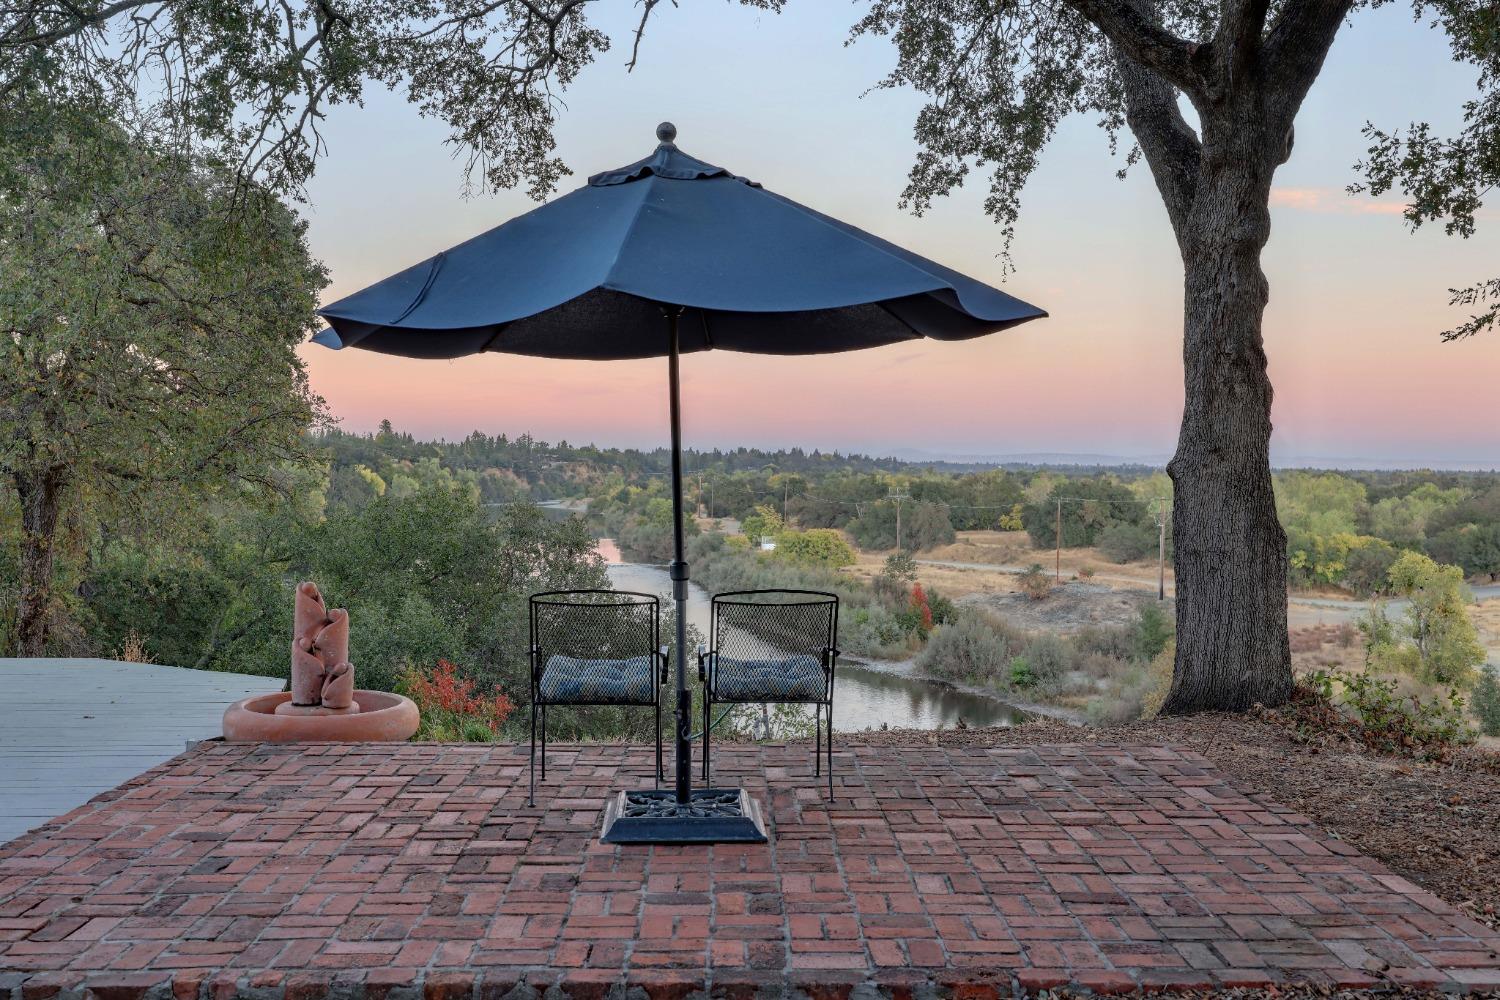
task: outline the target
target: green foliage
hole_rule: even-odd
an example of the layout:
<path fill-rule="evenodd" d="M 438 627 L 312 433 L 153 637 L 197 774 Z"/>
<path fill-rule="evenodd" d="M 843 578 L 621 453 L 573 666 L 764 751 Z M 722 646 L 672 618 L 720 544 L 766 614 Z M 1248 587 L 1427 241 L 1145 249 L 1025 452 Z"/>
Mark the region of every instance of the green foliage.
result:
<path fill-rule="evenodd" d="M 1487 666 L 1482 669 L 1471 694 L 1470 707 L 1480 724 L 1480 728 L 1484 735 L 1493 737 L 1500 736 L 1500 674 L 1494 666 Z"/>
<path fill-rule="evenodd" d="M 1279 519 L 1290 535 L 1294 531 L 1308 536 L 1356 535 L 1367 507 L 1365 488 L 1362 483 L 1336 473 L 1292 471 L 1279 474 L 1274 479 L 1275 492 Z"/>
<path fill-rule="evenodd" d="M 1137 619 L 1130 629 L 1132 654 L 1135 659 L 1146 661 L 1154 661 L 1173 640 L 1175 635 L 1175 623 L 1158 604 L 1144 604 L 1140 609 Z"/>
<path fill-rule="evenodd" d="M 1466 597 L 1462 573 L 1458 567 L 1439 565 L 1420 553 L 1406 552 L 1393 564 L 1388 574 L 1392 592 L 1410 601 L 1405 634 L 1413 643 L 1421 675 L 1436 683 L 1466 686 L 1474 681 L 1476 667 L 1485 661 L 1485 652 L 1466 607 Z"/>
<path fill-rule="evenodd" d="M 761 504 L 756 506 L 753 513 L 741 521 L 741 529 L 744 535 L 751 540 L 752 545 L 757 545 L 766 540 L 775 540 L 784 527 L 781 515 L 773 506 Z"/>
<path fill-rule="evenodd" d="M 1301 737 L 1312 740 L 1327 732 L 1351 736 L 1379 753 L 1427 759 L 1442 759 L 1454 745 L 1472 741 L 1473 735 L 1464 718 L 1464 700 L 1455 688 L 1440 696 L 1402 695 L 1395 679 L 1372 673 L 1350 673 L 1319 670 L 1300 678 L 1297 693 L 1287 715 Z"/>
<path fill-rule="evenodd" d="M 317 581 L 331 606 L 348 607 L 351 621 L 351 653 L 361 685 L 389 688 L 406 666 L 452 660 L 488 685 L 499 685 L 517 702 L 525 698 L 526 594 L 543 590 L 608 586 L 601 563 L 593 553 L 593 542 L 579 519 L 550 521 L 533 505 L 510 506 L 490 517 L 470 494 L 426 487 L 409 497 L 381 496 L 361 510 L 338 509 L 306 532 L 295 565 L 296 575 Z"/>
<path fill-rule="evenodd" d="M 1349 550 L 1345 558 L 1345 568 L 1342 580 L 1343 585 L 1360 597 L 1368 597 L 1383 593 L 1388 586 L 1390 569 L 1398 558 L 1398 550 L 1384 539 L 1363 536 Z"/>
<path fill-rule="evenodd" d="M 1156 555 L 1159 545 L 1158 529 L 1150 523 L 1130 523 L 1117 521 L 1110 524 L 1101 531 L 1098 541 L 1099 549 L 1115 563 L 1125 563 Z"/>
<path fill-rule="evenodd" d="M 1055 547 L 1059 500 L 1061 505 L 1062 543 L 1064 547 L 1091 546 L 1097 544 L 1106 529 L 1119 524 L 1133 525 L 1150 523 L 1146 507 L 1127 486 L 1108 478 L 1066 479 L 1055 482 L 1044 499 L 1027 504 L 1023 512 L 1024 525 L 1034 545 L 1043 548 Z"/>
<path fill-rule="evenodd" d="M 1489 577 L 1492 581 L 1500 576 L 1500 523 L 1467 524 L 1442 531 L 1428 541 L 1426 550 L 1435 560 L 1458 565 L 1466 575 Z"/>
<path fill-rule="evenodd" d="M 887 556 L 881 571 L 873 581 L 875 594 L 888 604 L 899 605 L 904 599 L 917 579 L 917 566 L 914 558 L 909 552 L 899 551 Z"/>
<path fill-rule="evenodd" d="M 777 554 L 791 560 L 833 568 L 852 565 L 857 561 L 856 553 L 840 531 L 833 529 L 809 529 L 805 531 L 792 531 L 784 530 L 777 535 Z"/>
<path fill-rule="evenodd" d="M 1063 638 L 1054 634 L 1043 633 L 1035 635 L 1026 645 L 1018 658 L 1023 665 L 1027 681 L 1026 687 L 1046 692 L 1056 689 L 1070 668 L 1076 654 L 1074 647 Z M 1012 667 L 1014 673 L 1014 660 Z"/>
<path fill-rule="evenodd" d="M 1026 644 L 1028 638 L 1023 633 L 990 616 L 979 613 L 961 613 L 956 620 L 937 629 L 916 660 L 917 667 L 925 673 L 961 682 L 1005 686 L 1015 683 L 1012 665 Z"/>
<path fill-rule="evenodd" d="M 1441 512 L 1454 508 L 1466 498 L 1466 492 L 1459 488 L 1444 489 L 1429 481 L 1406 493 L 1381 499 L 1369 507 L 1369 522 L 1371 534 L 1395 544 L 1406 547 L 1420 545 L 1426 537 L 1429 523 Z"/>
<path fill-rule="evenodd" d="M 908 551 L 922 551 L 954 542 L 956 535 L 946 507 L 933 503 L 903 501 L 901 512 L 900 537 L 901 547 Z M 848 531 L 862 549 L 877 550 L 895 548 L 897 544 L 897 513 L 895 501 L 865 504 L 862 514 L 848 524 Z"/>
<path fill-rule="evenodd" d="M 46 647 L 51 626 L 64 612 L 52 587 L 56 574 L 82 562 L 86 543 L 105 520 L 146 536 L 171 529 L 192 508 L 224 492 L 236 502 L 273 502 L 287 496 L 289 468 L 309 463 L 302 431 L 323 416 L 322 402 L 311 393 L 295 348 L 315 322 L 313 310 L 326 274 L 307 252 L 304 224 L 288 208 L 258 189 L 238 189 L 222 168 L 126 130 L 111 117 L 112 108 L 90 103 L 47 103 L 32 93 L 12 92 L 0 117 L 0 329 L 7 330 L 7 362 L 0 367 L 0 467 L 6 489 L 0 503 L 20 510 L 19 597 L 12 647 L 35 656 Z"/>

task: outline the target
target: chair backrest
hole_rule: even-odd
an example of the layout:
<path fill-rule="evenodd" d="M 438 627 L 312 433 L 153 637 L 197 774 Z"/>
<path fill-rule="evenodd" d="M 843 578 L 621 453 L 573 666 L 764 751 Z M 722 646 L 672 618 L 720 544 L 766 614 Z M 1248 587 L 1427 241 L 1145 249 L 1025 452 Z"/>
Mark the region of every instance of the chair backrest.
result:
<path fill-rule="evenodd" d="M 712 601 L 710 650 L 727 660 L 753 661 L 784 660 L 800 656 L 810 656 L 823 663 L 826 650 L 836 647 L 838 596 L 826 592 L 791 590 L 752 590 L 716 594 Z"/>
<path fill-rule="evenodd" d="M 539 593 L 530 597 L 530 632 L 534 671 L 540 671 L 552 657 L 558 655 L 584 660 L 626 660 L 641 656 L 655 657 L 660 647 L 660 599 L 653 595 L 633 592 L 605 590 L 580 590 Z"/>

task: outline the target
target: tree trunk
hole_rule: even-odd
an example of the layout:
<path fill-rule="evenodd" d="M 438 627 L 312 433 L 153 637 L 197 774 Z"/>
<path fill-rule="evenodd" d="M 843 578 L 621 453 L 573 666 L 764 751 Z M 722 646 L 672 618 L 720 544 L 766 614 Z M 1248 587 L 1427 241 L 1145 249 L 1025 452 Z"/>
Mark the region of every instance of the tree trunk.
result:
<path fill-rule="evenodd" d="M 1177 451 L 1167 469 L 1174 485 L 1173 526 L 1175 546 L 1177 645 L 1172 686 L 1162 712 L 1183 713 L 1206 710 L 1242 711 L 1256 704 L 1279 705 L 1291 695 L 1292 681 L 1287 625 L 1287 537 L 1278 521 L 1269 463 L 1271 388 L 1260 329 L 1269 289 L 1259 258 L 1271 230 L 1268 203 L 1271 177 L 1281 157 L 1267 156 L 1267 145 L 1243 119 L 1234 127 L 1206 127 L 1202 166 L 1188 224 L 1179 231 L 1185 274 L 1185 403 Z"/>
<path fill-rule="evenodd" d="M 22 530 L 19 593 L 17 607 L 15 645 L 18 656 L 40 656 L 45 654 L 51 628 L 55 545 L 65 476 L 64 467 L 50 467 L 37 472 L 16 473 L 14 480 L 20 505 Z"/>

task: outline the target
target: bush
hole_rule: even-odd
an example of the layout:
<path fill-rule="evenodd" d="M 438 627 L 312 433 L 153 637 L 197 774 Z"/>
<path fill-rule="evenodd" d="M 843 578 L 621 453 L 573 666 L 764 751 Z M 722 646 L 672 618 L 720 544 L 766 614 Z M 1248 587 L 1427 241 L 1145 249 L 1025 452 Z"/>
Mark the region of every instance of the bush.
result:
<path fill-rule="evenodd" d="M 1019 658 L 1023 662 L 1029 681 L 1023 686 L 1049 692 L 1057 689 L 1073 664 L 1073 651 L 1065 640 L 1059 636 L 1051 634 L 1040 634 L 1033 638 L 1023 650 Z"/>
<path fill-rule="evenodd" d="M 1105 555 L 1116 563 L 1125 563 L 1141 559 L 1157 551 L 1159 542 L 1158 531 L 1154 526 L 1144 523 L 1114 522 L 1105 527 L 1099 535 L 1098 546 Z"/>
<path fill-rule="evenodd" d="M 1040 600 L 1050 595 L 1053 587 L 1053 580 L 1039 563 L 1034 563 L 1018 577 L 1018 583 L 1023 593 L 1033 600 Z"/>
<path fill-rule="evenodd" d="M 918 656 L 916 662 L 919 669 L 934 676 L 959 681 L 1006 686 L 1011 682 L 1011 663 L 1027 643 L 1024 634 L 987 615 L 965 611 L 954 621 L 935 630 L 926 646 Z"/>
<path fill-rule="evenodd" d="M 1398 551 L 1389 543 L 1379 538 L 1365 537 L 1347 554 L 1343 583 L 1355 595 L 1366 598 L 1386 592 L 1389 570 L 1398 558 Z"/>
<path fill-rule="evenodd" d="M 810 529 L 805 531 L 782 531 L 776 538 L 778 556 L 797 562 L 834 568 L 851 565 L 856 562 L 856 553 L 840 531 L 833 529 Z"/>
<path fill-rule="evenodd" d="M 1270 715 L 1291 721 L 1298 736 L 1311 741 L 1329 733 L 1354 739 L 1377 753 L 1427 760 L 1443 759 L 1454 745 L 1470 742 L 1474 736 L 1463 716 L 1464 701 L 1455 688 L 1443 696 L 1402 695 L 1394 678 L 1371 673 L 1349 673 L 1319 670 L 1306 675 L 1298 683 L 1290 708 Z"/>
<path fill-rule="evenodd" d="M 428 670 L 411 668 L 401 674 L 397 688 L 415 702 L 421 714 L 421 726 L 415 738 L 419 740 L 490 742 L 499 736 L 503 725 L 515 709 L 511 700 L 496 688 L 482 693 L 472 679 L 460 675 L 457 666 L 446 660 L 439 660 L 435 668 Z"/>
<path fill-rule="evenodd" d="M 1481 673 L 1472 693 L 1470 707 L 1480 724 L 1481 731 L 1487 736 L 1500 736 L 1500 677 L 1494 667 L 1487 666 Z"/>
<path fill-rule="evenodd" d="M 1144 661 L 1152 661 L 1158 657 L 1175 635 L 1175 623 L 1158 604 L 1145 604 L 1140 608 L 1136 622 L 1131 627 L 1131 651 L 1134 658 Z"/>

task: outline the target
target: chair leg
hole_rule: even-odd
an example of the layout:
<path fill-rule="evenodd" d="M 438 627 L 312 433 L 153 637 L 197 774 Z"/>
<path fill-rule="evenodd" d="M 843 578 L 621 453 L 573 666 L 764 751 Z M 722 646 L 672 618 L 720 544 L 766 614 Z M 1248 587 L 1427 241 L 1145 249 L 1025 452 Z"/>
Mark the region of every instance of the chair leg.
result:
<path fill-rule="evenodd" d="M 827 707 L 827 724 L 828 728 L 827 743 L 827 749 L 828 759 L 827 763 L 829 798 L 830 802 L 834 801 L 833 778 L 833 751 L 832 742 L 833 738 L 832 705 L 831 700 Z"/>
<path fill-rule="evenodd" d="M 703 716 L 702 761 L 703 781 L 706 787 L 710 782 L 710 742 L 711 736 L 710 731 L 711 703 L 705 692 L 703 699 Z"/>
<path fill-rule="evenodd" d="M 540 735 L 541 753 L 541 781 L 546 782 L 546 756 L 547 742 L 546 719 L 546 704 L 541 705 L 540 719 L 541 731 Z"/>
<path fill-rule="evenodd" d="M 822 723 L 821 704 L 815 704 L 815 776 L 821 775 L 822 743 Z"/>
<path fill-rule="evenodd" d="M 663 776 L 663 745 L 661 727 L 661 710 L 659 696 L 655 705 L 655 727 L 654 734 L 655 738 L 656 766 L 654 787 L 659 789 Z"/>
<path fill-rule="evenodd" d="M 536 757 L 536 705 L 533 699 L 530 708 L 530 738 L 528 806 L 534 806 L 535 773 Z"/>

